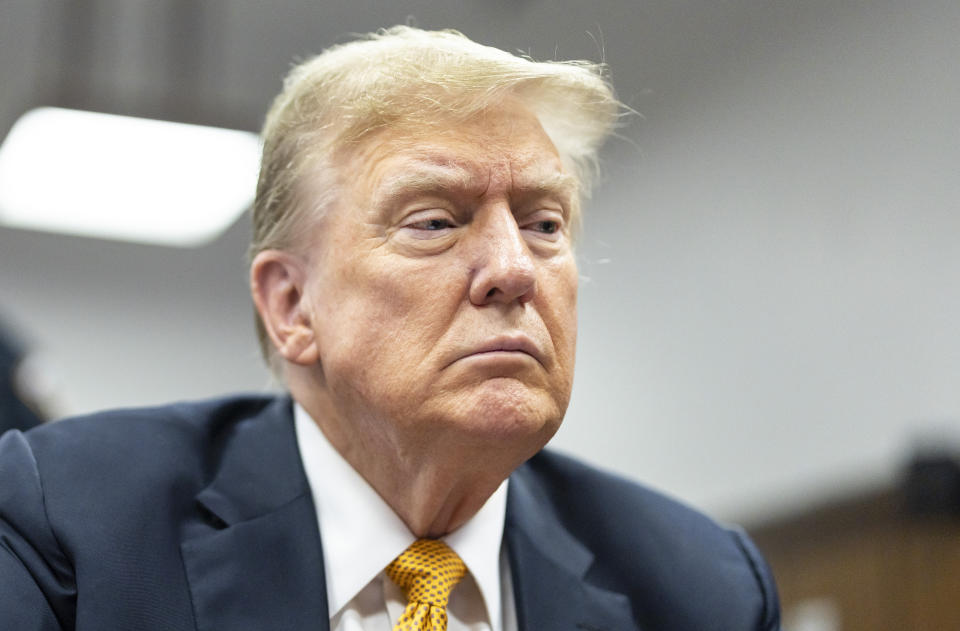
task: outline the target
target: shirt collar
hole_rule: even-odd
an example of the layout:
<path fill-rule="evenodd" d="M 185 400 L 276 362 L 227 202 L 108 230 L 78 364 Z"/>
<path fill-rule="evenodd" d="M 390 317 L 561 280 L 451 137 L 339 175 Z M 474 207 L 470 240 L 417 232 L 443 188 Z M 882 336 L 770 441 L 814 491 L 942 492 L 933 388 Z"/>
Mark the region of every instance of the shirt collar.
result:
<path fill-rule="evenodd" d="M 322 540 L 329 614 L 331 619 L 347 604 L 399 554 L 416 539 L 403 522 L 369 484 L 332 446 L 314 421 L 300 405 L 294 403 L 295 426 L 301 457 L 316 509 Z M 466 523 L 443 539 L 462 559 L 480 588 L 490 622 L 496 628 L 501 617 L 500 552 L 506 509 L 506 479 L 477 513 Z"/>

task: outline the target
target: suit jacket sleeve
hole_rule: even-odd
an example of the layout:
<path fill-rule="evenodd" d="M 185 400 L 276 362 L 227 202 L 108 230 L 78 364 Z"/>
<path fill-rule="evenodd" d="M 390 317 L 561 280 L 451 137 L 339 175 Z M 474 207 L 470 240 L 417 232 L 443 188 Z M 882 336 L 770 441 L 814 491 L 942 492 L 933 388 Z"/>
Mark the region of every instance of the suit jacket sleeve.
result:
<path fill-rule="evenodd" d="M 0 437 L 0 619 L 4 628 L 28 631 L 51 631 L 72 628 L 73 612 L 76 593 L 72 569 L 68 560 L 62 552 L 46 515 L 42 482 L 33 453 L 23 435 L 14 429 Z"/>
<path fill-rule="evenodd" d="M 738 528 L 732 530 L 738 544 L 742 550 L 755 575 L 761 596 L 762 607 L 758 629 L 762 631 L 781 631 L 781 616 L 779 599 L 774 577 L 768 564 L 747 534 Z"/>

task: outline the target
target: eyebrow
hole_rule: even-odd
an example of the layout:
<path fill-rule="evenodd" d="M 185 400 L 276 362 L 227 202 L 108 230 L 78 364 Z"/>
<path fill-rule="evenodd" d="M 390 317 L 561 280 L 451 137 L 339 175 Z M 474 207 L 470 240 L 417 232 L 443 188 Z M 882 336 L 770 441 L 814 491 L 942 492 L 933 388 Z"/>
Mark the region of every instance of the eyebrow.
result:
<path fill-rule="evenodd" d="M 565 172 L 555 172 L 549 177 L 541 180 L 537 182 L 532 186 L 523 189 L 524 195 L 537 196 L 553 196 L 567 198 L 572 198 L 577 194 L 579 187 L 579 183 L 576 177 L 569 173 Z"/>
<path fill-rule="evenodd" d="M 390 199 L 408 197 L 426 193 L 464 192 L 468 193 L 473 189 L 481 193 L 485 185 L 477 182 L 474 176 L 468 169 L 455 165 L 428 163 L 423 168 L 414 172 L 405 172 L 391 176 L 382 180 L 377 187 L 376 194 L 377 206 Z M 531 178 L 530 186 L 519 186 L 519 193 L 524 198 L 555 196 L 566 200 L 575 196 L 579 186 L 577 178 L 571 174 L 562 172 L 552 172 L 547 178 Z"/>
<path fill-rule="evenodd" d="M 404 172 L 382 179 L 376 188 L 376 197 L 379 202 L 400 196 L 406 196 L 425 193 L 436 193 L 444 191 L 467 191 L 471 188 L 479 188 L 468 170 L 460 167 L 431 164 L 411 172 Z"/>

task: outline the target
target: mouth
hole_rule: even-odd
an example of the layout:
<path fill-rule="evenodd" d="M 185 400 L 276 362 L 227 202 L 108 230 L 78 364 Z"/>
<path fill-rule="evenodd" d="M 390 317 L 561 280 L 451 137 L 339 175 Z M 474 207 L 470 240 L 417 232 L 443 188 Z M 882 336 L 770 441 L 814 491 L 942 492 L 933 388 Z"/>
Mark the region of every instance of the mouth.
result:
<path fill-rule="evenodd" d="M 543 364 L 543 354 L 532 340 L 525 335 L 511 335 L 492 338 L 470 348 L 459 359 L 465 359 L 475 357 L 481 358 L 487 356 L 493 357 L 498 356 L 525 355 L 535 359 L 538 363 Z"/>

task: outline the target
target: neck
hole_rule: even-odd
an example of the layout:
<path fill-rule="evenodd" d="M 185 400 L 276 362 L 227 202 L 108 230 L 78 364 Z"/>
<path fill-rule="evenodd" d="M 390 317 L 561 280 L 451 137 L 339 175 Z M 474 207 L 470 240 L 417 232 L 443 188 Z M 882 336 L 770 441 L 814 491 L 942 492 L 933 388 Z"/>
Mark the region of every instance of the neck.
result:
<path fill-rule="evenodd" d="M 294 397 L 316 423 L 329 442 L 384 500 L 417 538 L 438 538 L 456 530 L 474 516 L 516 467 L 532 454 L 510 457 L 502 444 L 486 444 L 457 435 L 451 431 L 410 437 L 399 431 L 388 431 L 392 426 L 382 421 L 355 417 L 344 419 L 324 389 L 303 389 L 290 382 L 290 390 Z"/>
<path fill-rule="evenodd" d="M 480 479 L 476 481 L 460 478 L 458 484 L 435 480 L 423 475 L 415 479 L 412 485 L 394 484 L 393 493 L 389 495 L 378 489 L 378 491 L 403 521 L 411 532 L 419 538 L 438 538 L 456 530 L 476 514 L 501 484 L 506 475 L 497 479 Z M 399 476 L 395 476 L 393 480 L 399 480 Z"/>

